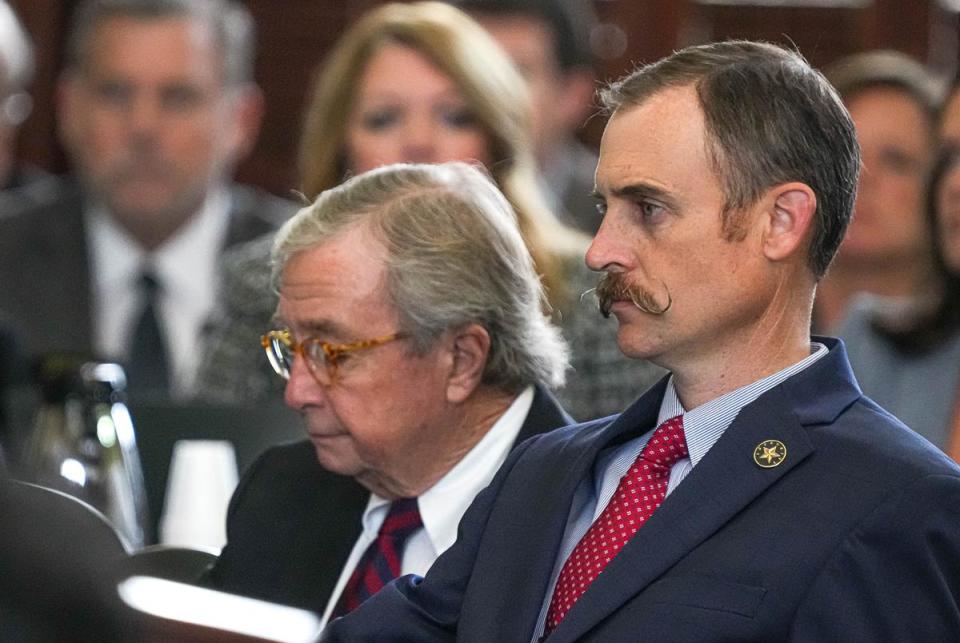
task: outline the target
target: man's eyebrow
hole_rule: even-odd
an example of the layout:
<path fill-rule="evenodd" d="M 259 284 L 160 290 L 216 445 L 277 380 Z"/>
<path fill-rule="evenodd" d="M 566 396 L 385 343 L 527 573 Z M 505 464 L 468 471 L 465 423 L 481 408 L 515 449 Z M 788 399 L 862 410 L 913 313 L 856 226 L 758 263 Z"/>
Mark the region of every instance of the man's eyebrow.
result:
<path fill-rule="evenodd" d="M 299 334 L 302 334 L 301 339 L 308 337 L 314 337 L 334 342 L 349 341 L 354 336 L 340 325 L 329 320 L 320 319 L 310 320 L 302 320 L 292 323 L 278 315 L 274 315 L 274 320 L 284 328 L 291 328 L 296 325 Z"/>
<path fill-rule="evenodd" d="M 675 211 L 678 209 L 678 203 L 675 197 L 670 193 L 662 188 L 646 183 L 636 183 L 622 186 L 610 190 L 610 194 L 617 198 L 632 200 L 644 199 L 645 198 L 654 199 L 660 202 L 669 209 Z M 595 188 L 590 195 L 601 201 L 605 201 L 608 198 L 599 189 Z"/>
<path fill-rule="evenodd" d="M 622 198 L 652 198 L 663 202 L 667 205 L 673 205 L 675 200 L 670 193 L 659 187 L 644 183 L 632 184 L 619 187 L 612 190 L 613 195 Z"/>
<path fill-rule="evenodd" d="M 313 333 L 328 334 L 337 334 L 339 328 L 337 324 L 324 320 L 307 320 L 299 323 L 300 327 Z"/>

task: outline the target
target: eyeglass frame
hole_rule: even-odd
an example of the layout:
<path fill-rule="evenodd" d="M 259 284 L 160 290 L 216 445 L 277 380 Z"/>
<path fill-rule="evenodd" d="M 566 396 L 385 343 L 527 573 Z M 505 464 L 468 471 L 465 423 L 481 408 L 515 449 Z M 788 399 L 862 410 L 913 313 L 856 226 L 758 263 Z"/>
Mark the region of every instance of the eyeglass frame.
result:
<path fill-rule="evenodd" d="M 300 341 L 295 340 L 292 332 L 289 328 L 271 330 L 261 335 L 261 344 L 274 371 L 279 377 L 289 381 L 293 363 L 289 363 L 273 348 L 276 343 L 284 344 L 295 356 L 304 360 L 310 373 L 318 384 L 325 387 L 331 386 L 337 381 L 339 373 L 339 356 L 387 344 L 394 341 L 407 338 L 408 334 L 399 331 L 379 337 L 338 344 L 327 342 L 315 337 L 307 337 Z M 319 346 L 323 353 L 323 364 L 321 368 L 316 359 L 310 356 L 305 347 L 311 344 Z M 325 374 L 327 381 L 321 376 L 321 372 Z"/>

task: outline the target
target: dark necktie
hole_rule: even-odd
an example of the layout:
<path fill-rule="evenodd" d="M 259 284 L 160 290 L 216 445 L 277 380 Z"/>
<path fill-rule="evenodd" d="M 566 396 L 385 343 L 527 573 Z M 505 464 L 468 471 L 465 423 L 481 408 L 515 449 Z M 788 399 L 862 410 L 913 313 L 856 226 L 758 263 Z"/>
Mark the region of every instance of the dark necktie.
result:
<path fill-rule="evenodd" d="M 553 631 L 571 608 L 608 564 L 661 504 L 666 495 L 671 467 L 679 460 L 687 456 L 687 448 L 683 428 L 682 416 L 676 416 L 666 421 L 657 428 L 641 453 L 620 481 L 607 506 L 590 527 L 568 557 L 559 575 L 547 614 L 545 636 Z"/>
<path fill-rule="evenodd" d="M 417 504 L 417 498 L 404 498 L 393 502 L 374 542 L 367 548 L 350 577 L 331 615 L 331 619 L 344 615 L 352 611 L 387 584 L 400 575 L 402 558 L 405 545 L 410 536 L 423 526 Z"/>
<path fill-rule="evenodd" d="M 131 339 L 127 372 L 128 380 L 128 389 L 135 394 L 165 394 L 169 386 L 169 373 L 167 349 L 163 331 L 159 323 L 158 301 L 162 286 L 150 270 L 144 270 L 141 274 L 138 283 L 143 303 L 140 316 L 133 328 Z"/>

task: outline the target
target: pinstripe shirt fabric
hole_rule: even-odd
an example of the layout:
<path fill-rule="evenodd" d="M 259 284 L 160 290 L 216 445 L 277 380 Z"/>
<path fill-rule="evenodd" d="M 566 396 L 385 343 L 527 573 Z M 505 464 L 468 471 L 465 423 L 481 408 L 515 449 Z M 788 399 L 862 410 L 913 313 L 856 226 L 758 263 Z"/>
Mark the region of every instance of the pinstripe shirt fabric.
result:
<path fill-rule="evenodd" d="M 811 354 L 802 360 L 774 374 L 725 394 L 689 411 L 684 409 L 678 397 L 671 377 L 666 388 L 659 412 L 656 426 L 677 415 L 682 415 L 689 457 L 679 460 L 671 469 L 667 492 L 667 497 L 675 489 L 720 438 L 742 409 L 766 392 L 815 363 L 829 352 L 825 345 L 816 342 L 811 344 Z M 565 561 L 576 545 L 609 502 L 621 479 L 642 451 L 656 427 L 652 426 L 640 437 L 604 450 L 598 456 L 593 476 L 582 481 L 575 493 L 560 550 L 545 597 L 533 641 L 538 641 L 542 635 L 547 611 L 557 578 Z"/>

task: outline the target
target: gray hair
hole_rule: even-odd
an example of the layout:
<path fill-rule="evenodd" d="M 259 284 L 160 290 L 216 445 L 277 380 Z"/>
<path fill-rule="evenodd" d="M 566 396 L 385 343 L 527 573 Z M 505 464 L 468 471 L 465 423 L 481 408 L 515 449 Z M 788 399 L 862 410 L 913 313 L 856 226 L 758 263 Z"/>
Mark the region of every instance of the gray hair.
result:
<path fill-rule="evenodd" d="M 658 91 L 671 87 L 694 86 L 704 115 L 708 149 L 714 169 L 725 191 L 724 228 L 731 239 L 743 234 L 738 213 L 758 200 L 765 190 L 777 184 L 792 181 L 804 182 L 817 196 L 814 230 L 808 254 L 808 264 L 816 279 L 823 276 L 839 246 L 851 218 L 860 167 L 860 153 L 852 120 L 833 87 L 797 53 L 766 42 L 728 41 L 685 48 L 660 61 L 638 69 L 601 92 L 602 103 L 610 111 L 636 106 Z"/>
<path fill-rule="evenodd" d="M 35 61 L 32 41 L 15 12 L 5 0 L 0 0 L 0 65 L 2 65 L 4 76 L 3 80 L 6 85 L 19 89 L 26 88 L 32 80 L 35 67 Z"/>
<path fill-rule="evenodd" d="M 108 19 L 116 17 L 129 17 L 140 19 L 185 18 L 198 21 L 208 26 L 214 35 L 221 54 L 223 66 L 223 81 L 228 86 L 238 86 L 252 82 L 255 32 L 253 19 L 245 7 L 231 0 L 87 0 L 79 5 L 74 13 L 67 48 L 67 66 L 81 71 L 85 69 L 91 39 L 98 24 Z"/>
<path fill-rule="evenodd" d="M 326 191 L 286 223 L 277 234 L 272 256 L 274 286 L 282 288 L 282 272 L 293 255 L 327 242 L 336 233 L 350 226 L 365 224 L 384 245 L 388 256 L 386 262 L 388 292 L 399 314 L 401 331 L 411 335 L 413 351 L 425 352 L 444 331 L 475 322 L 485 328 L 491 337 L 490 353 L 483 376 L 483 383 L 513 393 L 534 382 L 559 387 L 564 380 L 568 349 L 558 330 L 544 314 L 545 296 L 511 206 L 486 175 L 474 166 L 458 162 L 439 165 L 403 164 L 382 167 L 360 175 Z"/>

